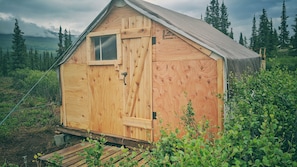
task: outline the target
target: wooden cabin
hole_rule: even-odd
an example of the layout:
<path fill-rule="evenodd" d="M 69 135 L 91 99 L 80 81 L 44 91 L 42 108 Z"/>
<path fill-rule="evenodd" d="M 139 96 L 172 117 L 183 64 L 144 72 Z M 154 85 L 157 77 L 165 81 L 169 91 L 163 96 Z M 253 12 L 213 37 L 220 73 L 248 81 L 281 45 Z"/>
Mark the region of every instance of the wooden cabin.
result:
<path fill-rule="evenodd" d="M 227 92 L 227 77 L 229 73 L 241 74 L 246 70 L 256 71 L 260 70 L 260 55 L 240 45 L 202 20 L 190 17 L 141 0 L 112 0 L 85 30 L 74 44 L 66 51 L 59 65 L 59 75 L 61 86 L 62 99 L 61 112 L 61 122 L 62 128 L 70 130 L 89 132 L 117 138 L 121 140 L 154 141 L 158 140 L 160 127 L 181 128 L 180 119 L 183 107 L 191 100 L 195 112 L 195 116 L 199 121 L 204 117 L 210 120 L 211 125 L 222 127 L 224 114 L 223 101 L 216 96 Z"/>

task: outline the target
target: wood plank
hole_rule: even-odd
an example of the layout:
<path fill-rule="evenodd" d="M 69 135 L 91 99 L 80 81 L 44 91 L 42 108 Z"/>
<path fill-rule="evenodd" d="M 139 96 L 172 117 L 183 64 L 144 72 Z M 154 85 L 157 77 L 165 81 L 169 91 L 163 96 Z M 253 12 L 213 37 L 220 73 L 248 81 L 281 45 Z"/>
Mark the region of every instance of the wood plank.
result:
<path fill-rule="evenodd" d="M 88 129 L 89 123 L 90 113 L 88 109 L 89 105 L 88 83 L 87 64 L 63 64 L 61 67 L 62 71 L 61 71 L 63 79 L 62 80 L 63 96 L 62 101 L 64 116 L 63 124 L 67 126 L 79 128 L 84 129 Z"/>
<path fill-rule="evenodd" d="M 122 136 L 123 134 L 122 116 L 123 106 L 123 100 L 122 96 L 123 88 L 123 81 L 118 78 L 118 71 L 114 70 L 114 66 L 90 66 L 89 69 L 89 88 L 90 94 L 89 92 L 90 99 L 89 104 L 91 108 L 90 129 L 91 130 L 107 134 L 112 134 Z"/>
<path fill-rule="evenodd" d="M 117 8 L 113 8 L 108 15 L 99 26 L 94 29 L 93 32 L 97 32 L 102 31 L 113 29 L 119 29 L 121 28 L 121 24 L 122 18 L 126 18 L 135 16 L 139 16 L 141 14 L 139 13 L 127 5 L 125 7 Z M 119 14 L 120 13 L 122 14 Z"/>
<path fill-rule="evenodd" d="M 131 117 L 123 117 L 123 123 L 125 126 L 129 126 L 141 128 L 146 129 L 152 129 L 152 120 L 148 119 L 137 118 Z"/>
<path fill-rule="evenodd" d="M 206 47 L 203 47 L 195 42 L 192 41 L 186 38 L 185 37 L 178 34 L 174 32 L 172 32 L 176 35 L 181 39 L 193 47 L 197 49 L 201 52 L 208 56 L 210 56 L 212 52 L 213 51 L 209 51 L 211 50 L 204 48 Z"/>
<path fill-rule="evenodd" d="M 87 43 L 86 45 L 86 40 L 85 40 L 80 44 L 79 48 L 78 46 L 77 48 L 72 55 L 67 61 L 67 63 L 72 64 L 83 64 L 87 63 L 86 49 Z"/>
<path fill-rule="evenodd" d="M 81 152 L 82 154 L 84 150 L 77 152 L 75 152 L 73 156 L 69 157 L 64 157 L 65 160 L 63 162 L 63 166 L 75 166 L 73 165 L 81 161 L 84 161 L 84 157 L 82 155 L 81 157 Z"/>
<path fill-rule="evenodd" d="M 113 135 L 109 134 L 105 134 L 94 131 L 88 131 L 85 129 L 79 129 L 61 126 L 57 127 L 57 130 L 63 133 L 79 136 L 83 137 L 87 137 L 92 136 L 93 138 L 97 138 L 104 137 L 108 142 L 117 144 L 125 146 L 133 147 L 138 148 L 139 146 L 143 146 L 143 148 L 150 148 L 151 146 L 151 145 L 148 141 L 136 139 L 128 138 L 126 137 Z"/>
<path fill-rule="evenodd" d="M 137 65 L 136 65 L 132 76 L 133 76 L 131 84 L 131 87 L 128 94 L 127 111 L 129 116 L 133 116 L 135 102 L 136 100 L 136 94 L 138 93 L 139 87 L 140 82 L 143 70 L 144 69 L 145 59 L 147 55 L 149 48 L 148 48 L 150 40 L 150 38 L 149 37 L 146 37 L 142 38 L 142 45 L 139 56 L 138 57 Z"/>
<path fill-rule="evenodd" d="M 148 42 L 149 45 L 149 49 L 147 53 L 150 56 L 146 56 L 143 60 L 140 60 L 141 50 L 143 47 L 143 39 L 144 37 L 134 38 L 138 36 L 136 34 L 135 36 L 131 36 L 122 40 L 123 48 L 123 54 L 124 60 L 123 67 L 123 71 L 126 71 L 128 74 L 126 78 L 127 85 L 125 87 L 124 93 L 125 105 L 125 111 L 124 116 L 140 118 L 147 119 L 151 119 L 152 106 L 151 95 L 152 91 L 151 90 L 151 42 Z M 122 25 L 123 31 L 136 31 L 134 30 L 142 31 L 143 28 L 148 29 L 148 31 L 151 31 L 151 20 L 143 16 L 138 16 L 134 17 L 130 17 L 122 20 Z M 152 131 L 137 127 L 129 126 L 124 126 L 124 136 L 132 138 L 140 139 L 145 140 L 150 140 Z M 139 67 L 141 67 L 140 73 L 136 74 Z M 140 66 L 138 62 L 142 61 L 144 64 Z M 150 32 L 148 38 L 151 36 Z"/>
<path fill-rule="evenodd" d="M 209 59 L 210 51 L 206 50 L 200 46 L 196 45 L 195 44 L 195 43 L 177 34 L 163 26 L 159 24 L 156 24 L 155 29 L 156 41 L 157 41 L 155 46 L 154 44 L 155 50 L 155 56 L 153 60 L 154 61 L 171 61 L 184 60 L 203 59 Z M 167 35 L 169 31 L 171 35 L 170 38 L 166 37 L 166 33 Z"/>
<path fill-rule="evenodd" d="M 63 156 L 65 156 L 71 154 L 75 152 L 80 151 L 86 148 L 92 147 L 93 145 L 89 143 L 79 143 L 81 144 L 77 144 L 73 146 L 60 150 L 57 151 L 43 156 L 38 159 L 43 160 L 47 160 L 51 157 L 56 154 Z"/>
<path fill-rule="evenodd" d="M 128 149 L 128 153 L 127 151 L 124 157 L 123 155 L 123 151 L 121 148 L 114 146 L 108 145 L 104 145 L 103 152 L 102 156 L 100 157 L 101 163 L 104 163 L 108 162 L 112 157 L 113 161 L 113 166 L 118 166 L 122 163 L 127 161 L 128 159 L 126 158 L 130 158 L 131 160 L 139 162 L 140 165 L 146 164 L 147 160 L 142 157 L 143 152 L 137 150 L 135 155 L 131 153 L 135 150 L 133 149 Z M 74 167 L 83 166 L 88 166 L 84 157 L 79 155 L 83 150 L 84 149 L 80 149 L 78 150 L 73 150 L 72 154 L 76 156 L 64 156 L 63 160 L 62 161 L 62 165 L 63 167 L 76 166 Z M 51 157 L 59 152 L 68 152 L 62 150 L 69 150 L 69 148 L 65 148 L 65 149 L 60 150 L 43 156 L 38 159 L 43 163 L 49 162 L 49 159 L 51 159 Z M 82 147 L 81 143 L 73 146 L 71 146 L 76 148 L 78 147 Z M 90 146 L 93 147 L 94 145 Z"/>
<path fill-rule="evenodd" d="M 64 73 L 64 67 L 62 64 L 60 67 L 60 82 L 61 82 L 60 84 L 61 88 L 62 104 L 60 108 L 61 108 L 60 113 L 61 117 L 60 118 L 60 124 L 68 125 L 67 124 L 66 108 L 65 103 L 65 88 Z"/>
<path fill-rule="evenodd" d="M 218 124 L 219 130 L 223 130 L 224 126 L 223 128 L 224 111 L 224 103 L 223 99 L 224 95 L 224 64 L 223 59 L 218 59 L 217 62 L 217 94 L 221 96 L 220 97 L 218 100 Z"/>
<path fill-rule="evenodd" d="M 121 38 L 124 39 L 138 38 L 143 37 L 150 37 L 151 35 L 151 31 L 150 27 L 143 27 L 141 28 L 135 28 L 129 29 L 125 29 L 121 31 Z"/>

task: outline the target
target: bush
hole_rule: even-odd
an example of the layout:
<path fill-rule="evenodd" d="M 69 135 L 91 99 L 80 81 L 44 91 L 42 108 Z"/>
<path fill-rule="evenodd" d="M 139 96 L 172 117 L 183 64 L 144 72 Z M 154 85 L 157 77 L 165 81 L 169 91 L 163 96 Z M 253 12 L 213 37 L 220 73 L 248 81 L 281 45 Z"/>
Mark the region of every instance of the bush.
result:
<path fill-rule="evenodd" d="M 59 83 L 56 72 L 54 71 L 49 71 L 49 72 L 32 91 L 31 95 L 32 95 L 45 98 L 49 101 L 59 101 L 60 99 L 59 87 Z M 45 73 L 41 71 L 37 70 L 24 69 L 20 69 L 18 70 L 17 70 L 11 74 L 13 76 L 14 80 L 14 88 L 20 90 L 21 90 L 25 93 L 31 89 L 39 80 Z"/>
<path fill-rule="evenodd" d="M 225 130 L 221 133 L 219 138 L 215 138 L 208 134 L 207 124 L 193 124 L 193 111 L 189 102 L 185 115 L 182 119 L 187 131 L 186 135 L 179 139 L 178 135 L 179 131 L 169 132 L 163 129 L 161 133 L 162 135 L 160 140 L 154 144 L 154 148 L 150 151 L 146 151 L 146 156 L 150 158 L 149 163 L 150 166 L 297 166 L 296 157 L 296 139 L 297 130 L 295 127 L 297 119 L 296 111 L 297 107 L 297 99 L 296 94 L 297 90 L 297 86 L 295 81 L 296 73 L 290 72 L 275 67 L 272 71 L 263 71 L 252 76 L 245 76 L 239 79 L 235 79 L 232 83 L 233 96 L 228 100 L 227 104 L 228 112 L 225 124 Z"/>
<path fill-rule="evenodd" d="M 271 58 L 267 60 L 267 70 L 273 70 L 274 66 L 279 66 L 283 68 L 287 68 L 288 70 L 293 71 L 297 70 L 297 56 L 293 57 L 295 56 L 280 56 L 276 58 Z"/>
<path fill-rule="evenodd" d="M 292 145 L 297 143 L 297 131 L 296 127 L 297 119 L 297 95 L 296 97 L 297 89 L 296 76 L 297 72 L 291 72 L 278 68 L 274 68 L 269 71 L 263 71 L 253 76 L 246 76 L 235 81 L 232 87 L 233 97 L 229 100 L 228 105 L 230 109 L 229 115 L 225 127 L 227 131 L 239 125 L 241 126 L 241 130 L 248 131 L 252 138 L 257 138 L 262 135 L 261 128 L 265 122 L 269 125 L 273 126 L 271 132 L 282 144 L 281 148 L 283 152 L 287 152 L 294 151 L 294 157 L 297 158 L 296 150 L 295 152 L 296 146 Z"/>

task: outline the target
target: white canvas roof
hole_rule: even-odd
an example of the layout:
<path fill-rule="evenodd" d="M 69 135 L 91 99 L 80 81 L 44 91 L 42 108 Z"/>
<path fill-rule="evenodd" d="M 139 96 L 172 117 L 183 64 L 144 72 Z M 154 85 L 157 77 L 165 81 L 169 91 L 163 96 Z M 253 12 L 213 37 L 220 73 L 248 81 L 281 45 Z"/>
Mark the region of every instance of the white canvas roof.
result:
<path fill-rule="evenodd" d="M 226 65 L 228 74 L 231 72 L 238 74 L 242 73 L 247 70 L 256 71 L 260 70 L 260 64 L 261 60 L 259 55 L 255 52 L 241 45 L 213 27 L 202 20 L 191 17 L 153 4 L 147 2 L 142 0 L 121 0 L 126 3 L 126 4 L 140 13 L 166 27 L 171 30 L 210 50 L 219 56 L 223 57 Z M 120 0 L 112 0 L 85 30 L 78 39 L 74 45 L 69 48 L 64 55 L 62 60 L 60 64 L 64 63 L 71 55 L 85 38 L 87 34 L 93 30 L 108 14 L 114 2 Z"/>

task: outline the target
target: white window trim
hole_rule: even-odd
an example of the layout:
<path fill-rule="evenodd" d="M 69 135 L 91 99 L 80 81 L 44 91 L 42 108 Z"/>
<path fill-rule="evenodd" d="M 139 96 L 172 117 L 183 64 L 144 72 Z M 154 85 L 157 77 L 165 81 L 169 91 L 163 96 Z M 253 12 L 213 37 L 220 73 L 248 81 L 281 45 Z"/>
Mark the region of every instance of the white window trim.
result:
<path fill-rule="evenodd" d="M 120 30 L 112 30 L 108 31 L 92 32 L 91 32 L 87 35 L 86 40 L 87 59 L 88 66 L 89 65 L 111 65 L 122 64 L 121 55 L 121 41 Z M 117 59 L 115 60 L 92 60 L 91 58 L 93 54 L 92 52 L 93 52 L 91 48 L 92 48 L 92 44 L 91 39 L 92 37 L 103 36 L 105 35 L 116 35 L 116 39 L 117 43 L 116 45 L 117 49 Z"/>

